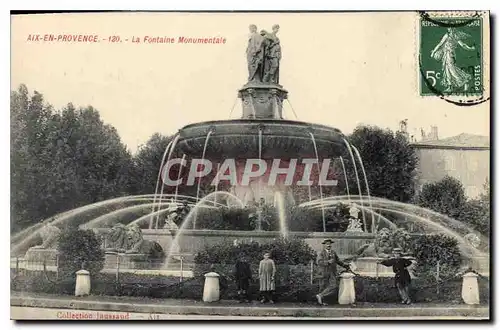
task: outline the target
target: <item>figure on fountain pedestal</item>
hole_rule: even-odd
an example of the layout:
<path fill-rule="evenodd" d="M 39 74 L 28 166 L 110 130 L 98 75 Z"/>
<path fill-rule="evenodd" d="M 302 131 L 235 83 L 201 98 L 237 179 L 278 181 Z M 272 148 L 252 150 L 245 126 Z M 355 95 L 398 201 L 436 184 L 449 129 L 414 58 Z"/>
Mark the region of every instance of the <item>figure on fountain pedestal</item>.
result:
<path fill-rule="evenodd" d="M 163 228 L 168 230 L 172 232 L 172 231 L 174 232 L 178 230 L 179 228 L 175 221 L 176 221 L 178 217 L 178 213 L 174 211 L 175 212 L 172 212 L 166 217 L 165 224 Z"/>
<path fill-rule="evenodd" d="M 246 51 L 247 57 L 249 77 L 248 80 L 250 82 L 254 82 L 256 81 L 261 82 L 263 77 L 264 59 L 264 50 L 263 45 L 264 37 L 257 32 L 257 26 L 253 24 L 249 26 L 250 32 L 247 49 Z"/>
<path fill-rule="evenodd" d="M 253 24 L 249 26 L 250 32 L 246 53 L 247 59 L 249 76 L 248 81 L 251 82 L 261 82 L 275 84 L 279 84 L 279 69 L 281 58 L 281 48 L 280 41 L 277 35 L 280 27 L 277 24 L 272 27 L 272 32 L 270 33 L 265 30 L 261 30 L 260 33 L 257 33 L 257 26 Z"/>
<path fill-rule="evenodd" d="M 277 36 L 279 29 L 279 25 L 276 24 L 272 27 L 273 33 L 268 33 L 264 31 L 262 33 L 266 40 L 264 43 L 265 48 L 264 57 L 264 71 L 263 82 L 279 84 L 279 69 L 281 58 L 281 47 L 279 38 Z"/>
<path fill-rule="evenodd" d="M 349 218 L 350 222 L 347 229 L 345 230 L 348 232 L 363 232 L 362 224 L 359 218 L 359 216 L 360 210 L 353 204 L 351 204 L 349 210 Z"/>

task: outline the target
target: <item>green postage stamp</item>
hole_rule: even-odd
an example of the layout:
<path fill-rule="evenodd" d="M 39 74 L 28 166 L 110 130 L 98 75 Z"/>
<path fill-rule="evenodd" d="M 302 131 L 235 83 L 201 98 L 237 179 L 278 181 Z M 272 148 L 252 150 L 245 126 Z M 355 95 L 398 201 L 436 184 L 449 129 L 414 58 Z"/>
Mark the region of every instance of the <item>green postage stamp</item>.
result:
<path fill-rule="evenodd" d="M 483 41 L 482 36 L 483 26 L 482 17 L 474 15 L 467 17 L 449 17 L 443 16 L 433 17 L 423 13 L 420 17 L 420 47 L 419 51 L 420 81 L 420 96 L 426 96 L 431 95 L 477 97 L 482 95 L 484 89 L 483 72 Z"/>

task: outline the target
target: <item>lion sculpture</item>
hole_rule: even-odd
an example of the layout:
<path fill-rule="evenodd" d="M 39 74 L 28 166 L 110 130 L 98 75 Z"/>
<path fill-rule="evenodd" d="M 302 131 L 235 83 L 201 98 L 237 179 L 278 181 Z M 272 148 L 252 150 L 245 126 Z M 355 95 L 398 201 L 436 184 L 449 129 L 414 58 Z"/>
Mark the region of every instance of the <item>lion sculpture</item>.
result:
<path fill-rule="evenodd" d="M 105 251 L 110 252 L 115 252 L 129 254 L 142 254 L 146 255 L 148 259 L 164 259 L 165 254 L 161 246 L 157 242 L 144 239 L 140 228 L 137 224 L 126 226 L 122 224 L 118 224 L 113 226 L 106 236 L 105 241 Z"/>
<path fill-rule="evenodd" d="M 125 253 L 130 254 L 144 254 L 148 256 L 148 259 L 164 259 L 165 255 L 164 251 L 160 244 L 154 241 L 144 239 L 140 227 L 135 224 L 127 227 L 127 249 Z"/>
<path fill-rule="evenodd" d="M 105 235 L 104 244 L 105 251 L 110 252 L 117 252 L 124 253 L 127 249 L 127 227 L 122 224 L 117 224 L 111 228 L 109 232 Z"/>

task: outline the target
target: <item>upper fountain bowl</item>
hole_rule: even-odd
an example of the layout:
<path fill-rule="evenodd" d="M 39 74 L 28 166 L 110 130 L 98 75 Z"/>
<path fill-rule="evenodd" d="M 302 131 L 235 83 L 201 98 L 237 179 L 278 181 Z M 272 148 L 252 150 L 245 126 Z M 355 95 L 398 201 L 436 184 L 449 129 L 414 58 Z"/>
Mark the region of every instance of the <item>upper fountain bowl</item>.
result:
<path fill-rule="evenodd" d="M 179 155 L 185 154 L 194 157 L 201 157 L 206 143 L 205 157 L 210 159 L 225 158 L 259 158 L 259 148 L 261 158 L 316 158 L 315 149 L 315 143 L 319 158 L 335 157 L 341 154 L 345 145 L 344 134 L 338 129 L 322 125 L 279 119 L 240 119 L 234 120 L 209 121 L 188 125 L 179 130 L 179 137 L 174 152 Z"/>

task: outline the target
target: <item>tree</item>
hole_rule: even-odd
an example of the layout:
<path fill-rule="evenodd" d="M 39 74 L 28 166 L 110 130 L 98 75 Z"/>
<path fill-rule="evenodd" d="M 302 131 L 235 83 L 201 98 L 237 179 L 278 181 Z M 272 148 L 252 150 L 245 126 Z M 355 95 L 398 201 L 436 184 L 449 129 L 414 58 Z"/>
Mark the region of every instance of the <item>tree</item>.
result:
<path fill-rule="evenodd" d="M 470 200 L 465 203 L 462 208 L 459 219 L 463 222 L 468 224 L 474 229 L 486 236 L 489 236 L 490 232 L 491 213 L 490 202 L 490 189 L 489 182 L 486 182 L 484 188 L 485 186 L 485 191 L 476 199 Z"/>
<path fill-rule="evenodd" d="M 424 184 L 420 193 L 417 198 L 418 204 L 422 207 L 430 209 L 442 214 L 447 215 L 458 220 L 466 202 L 466 198 L 464 188 L 459 180 L 449 176 L 447 176 L 437 182 Z"/>
<path fill-rule="evenodd" d="M 155 192 L 156 184 L 163 156 L 166 148 L 173 137 L 171 136 L 165 136 L 155 132 L 150 138 L 145 145 L 140 146 L 136 154 L 133 158 L 133 165 L 130 176 L 131 184 L 131 192 L 135 194 L 150 194 Z"/>
<path fill-rule="evenodd" d="M 97 110 L 91 107 L 76 109 L 71 103 L 59 112 L 54 111 L 51 106 L 45 103 L 42 94 L 35 91 L 30 98 L 27 86 L 21 85 L 18 90 L 11 93 L 11 185 L 12 189 L 11 202 L 11 230 L 18 230 L 61 212 L 77 207 L 124 194 L 128 185 L 128 173 L 132 158 L 114 128 L 103 123 Z"/>
<path fill-rule="evenodd" d="M 418 160 L 417 156 L 406 137 L 402 132 L 394 132 L 376 127 L 368 126 L 358 126 L 348 138 L 349 142 L 358 149 L 360 155 L 363 162 L 371 195 L 390 199 L 403 202 L 407 202 L 411 200 L 414 195 L 415 189 L 414 183 L 415 171 Z M 349 188 L 351 194 L 356 194 L 360 192 L 357 186 L 352 158 L 346 149 L 343 156 L 348 177 Z M 361 193 L 366 195 L 366 190 L 362 171 L 357 160 L 356 161 L 361 188 Z M 353 151 L 355 157 L 355 151 Z"/>
<path fill-rule="evenodd" d="M 11 92 L 11 208 L 11 230 L 16 230 L 33 222 L 33 218 L 38 220 L 45 215 L 46 206 L 40 198 L 40 180 L 50 180 L 53 176 L 52 160 L 48 147 L 50 143 L 50 132 L 52 125 L 52 107 L 44 102 L 43 96 L 35 91 L 31 98 L 26 85 L 21 85 L 18 90 Z"/>

